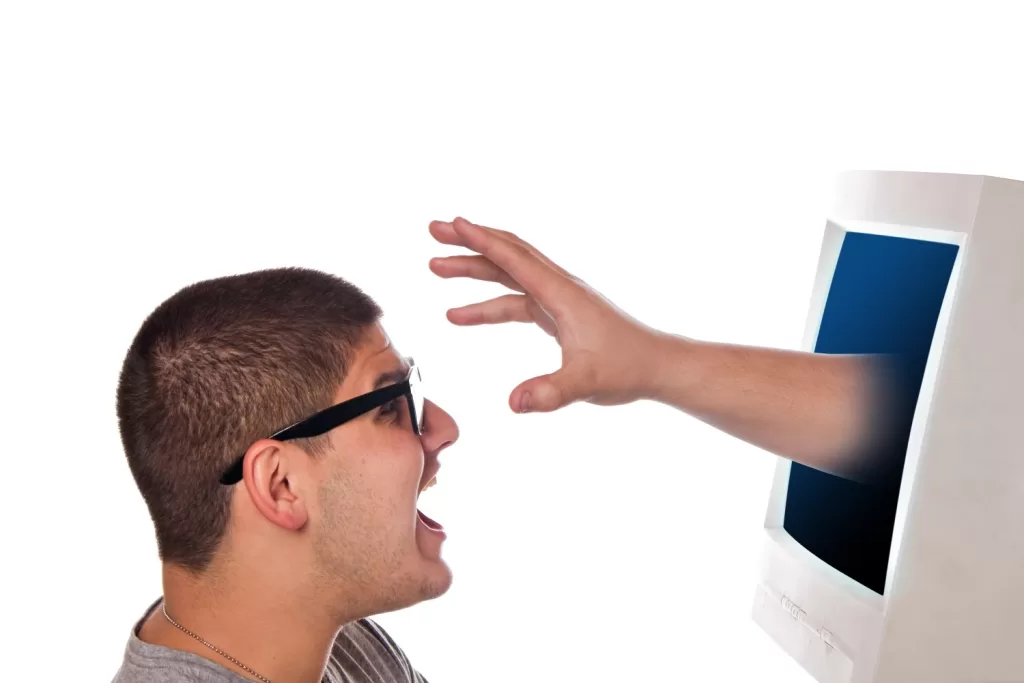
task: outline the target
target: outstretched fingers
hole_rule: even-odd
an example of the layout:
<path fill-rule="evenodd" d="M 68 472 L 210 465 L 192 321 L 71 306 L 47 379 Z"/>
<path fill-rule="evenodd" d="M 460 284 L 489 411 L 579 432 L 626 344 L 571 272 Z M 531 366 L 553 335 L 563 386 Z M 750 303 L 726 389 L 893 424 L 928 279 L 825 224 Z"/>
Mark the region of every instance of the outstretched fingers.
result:
<path fill-rule="evenodd" d="M 434 273 L 443 278 L 468 278 L 499 283 L 518 292 L 524 292 L 523 287 L 504 271 L 484 256 L 470 256 L 460 255 L 435 258 L 430 261 L 430 268 Z"/>
<path fill-rule="evenodd" d="M 466 246 L 454 229 L 453 223 L 444 221 L 440 221 L 434 220 L 429 225 L 429 230 L 432 235 L 439 243 L 456 246 Z"/>
<path fill-rule="evenodd" d="M 520 322 L 527 323 L 534 322 L 528 306 L 529 297 L 521 294 L 509 294 L 489 300 L 448 310 L 448 319 L 454 324 L 467 326 L 513 322 Z"/>
<path fill-rule="evenodd" d="M 457 218 L 450 226 L 462 245 L 483 256 L 522 286 L 524 291 L 534 296 L 545 308 L 552 309 L 565 305 L 564 299 L 572 294 L 573 283 L 558 269 L 554 268 L 534 253 L 521 241 L 510 239 L 496 231 L 473 224 Z"/>

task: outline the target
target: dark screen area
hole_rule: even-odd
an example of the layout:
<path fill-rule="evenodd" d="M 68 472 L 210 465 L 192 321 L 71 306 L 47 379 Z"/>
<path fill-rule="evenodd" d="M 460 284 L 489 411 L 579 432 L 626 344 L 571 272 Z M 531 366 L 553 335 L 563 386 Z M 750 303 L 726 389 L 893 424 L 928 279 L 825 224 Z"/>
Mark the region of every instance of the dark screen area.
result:
<path fill-rule="evenodd" d="M 898 377 L 895 430 L 880 448 L 887 465 L 884 476 L 868 485 L 792 463 L 783 526 L 795 540 L 826 563 L 875 592 L 883 594 L 900 485 L 912 419 L 940 308 L 944 299 L 958 249 L 957 245 L 858 233 L 846 233 L 825 306 L 814 351 L 829 354 L 889 354 Z"/>

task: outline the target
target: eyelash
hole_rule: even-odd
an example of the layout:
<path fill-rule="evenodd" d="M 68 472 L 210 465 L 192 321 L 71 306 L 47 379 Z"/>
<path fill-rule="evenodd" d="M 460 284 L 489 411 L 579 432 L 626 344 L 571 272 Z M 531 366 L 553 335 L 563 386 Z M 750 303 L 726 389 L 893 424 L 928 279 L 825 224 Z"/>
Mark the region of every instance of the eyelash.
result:
<path fill-rule="evenodd" d="M 397 416 L 398 411 L 397 408 L 397 398 L 381 406 L 379 414 L 382 416 Z"/>

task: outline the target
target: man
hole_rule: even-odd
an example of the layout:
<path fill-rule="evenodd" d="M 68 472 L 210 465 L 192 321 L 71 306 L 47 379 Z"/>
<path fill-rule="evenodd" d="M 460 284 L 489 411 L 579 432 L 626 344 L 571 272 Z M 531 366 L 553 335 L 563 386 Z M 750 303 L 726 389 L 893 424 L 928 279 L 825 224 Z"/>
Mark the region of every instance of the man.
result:
<path fill-rule="evenodd" d="M 444 530 L 417 511 L 417 498 L 439 470 L 439 454 L 459 438 L 455 422 L 441 408 L 419 397 L 419 370 L 392 345 L 379 321 L 382 312 L 370 297 L 342 279 L 309 269 L 276 269 L 204 281 L 186 287 L 161 304 L 142 324 L 124 362 L 117 395 L 118 418 L 128 463 L 153 519 L 163 568 L 163 595 L 133 628 L 115 683 L 194 681 L 209 683 L 257 679 L 277 683 L 425 681 L 389 636 L 368 617 L 443 595 L 451 583 L 450 571 L 441 557 Z"/>
<path fill-rule="evenodd" d="M 819 354 L 700 341 L 652 329 L 625 313 L 516 235 L 457 218 L 453 221 L 433 221 L 428 228 L 438 243 L 466 247 L 477 254 L 432 258 L 429 268 L 441 278 L 463 277 L 498 283 L 513 291 L 497 298 L 448 310 L 448 320 L 457 325 L 500 324 L 510 322 L 534 323 L 556 339 L 562 348 L 562 366 L 558 371 L 524 381 L 512 391 L 508 404 L 517 412 L 553 412 L 580 400 L 605 407 L 649 399 L 670 405 L 721 430 L 775 454 L 816 469 L 874 485 L 888 485 L 899 472 L 916 396 L 907 365 L 900 358 L 889 356 Z"/>

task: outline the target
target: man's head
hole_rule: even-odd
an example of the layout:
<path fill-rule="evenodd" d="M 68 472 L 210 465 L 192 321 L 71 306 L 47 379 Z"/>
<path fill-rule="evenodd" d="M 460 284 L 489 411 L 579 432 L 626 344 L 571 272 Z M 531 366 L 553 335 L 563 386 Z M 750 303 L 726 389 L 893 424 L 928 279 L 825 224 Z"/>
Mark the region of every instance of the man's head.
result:
<path fill-rule="evenodd" d="M 277 269 L 199 282 L 181 290 L 150 314 L 136 336 L 124 362 L 117 397 L 118 418 L 127 460 L 153 519 L 162 561 L 194 576 L 210 575 L 292 586 L 295 592 L 318 596 L 323 609 L 349 615 L 367 615 L 400 608 L 445 592 L 451 576 L 440 556 L 441 536 L 416 515 L 416 498 L 437 469 L 437 454 L 459 436 L 453 420 L 436 405 L 425 402 L 421 434 L 417 434 L 405 397 L 384 403 L 316 437 L 284 441 L 268 438 L 282 429 L 329 407 L 395 382 L 408 374 L 409 362 L 392 346 L 379 322 L 381 310 L 366 294 L 340 278 L 306 269 Z M 241 481 L 223 485 L 221 475 L 244 454 Z"/>

